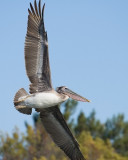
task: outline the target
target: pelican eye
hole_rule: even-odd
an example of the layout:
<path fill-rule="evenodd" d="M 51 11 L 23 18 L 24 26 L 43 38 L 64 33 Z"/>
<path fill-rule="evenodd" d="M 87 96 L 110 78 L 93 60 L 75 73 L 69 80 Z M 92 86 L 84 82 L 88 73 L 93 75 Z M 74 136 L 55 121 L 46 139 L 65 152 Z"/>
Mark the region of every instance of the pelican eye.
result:
<path fill-rule="evenodd" d="M 69 88 L 65 87 L 64 90 L 68 89 Z"/>

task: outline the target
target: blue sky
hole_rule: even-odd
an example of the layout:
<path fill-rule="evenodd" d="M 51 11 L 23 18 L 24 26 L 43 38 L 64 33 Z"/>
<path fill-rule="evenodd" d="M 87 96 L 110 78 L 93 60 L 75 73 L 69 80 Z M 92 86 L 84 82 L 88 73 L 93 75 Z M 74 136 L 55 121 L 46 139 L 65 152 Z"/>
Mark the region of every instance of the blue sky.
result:
<path fill-rule="evenodd" d="M 50 61 L 51 67 L 53 85 L 55 88 L 58 86 L 64 85 L 84 96 L 92 101 L 91 103 L 84 103 L 80 102 L 75 113 L 75 117 L 83 110 L 87 116 L 95 108 L 97 118 L 104 122 L 109 118 L 120 113 L 124 113 L 126 121 L 128 118 L 128 0 L 119 0 L 83 0 L 79 1 L 75 0 L 66 1 L 50 0 L 45 0 L 46 7 L 45 10 L 45 25 L 48 33 Z M 26 121 L 32 125 L 32 116 L 23 115 L 16 111 L 13 105 L 13 98 L 18 89 L 23 87 L 28 91 L 29 82 L 25 72 L 24 57 L 24 43 L 27 26 L 27 17 L 28 13 L 27 10 L 30 0 L 24 0 L 20 1 L 14 0 L 11 1 L 7 0 L 0 2 L 0 47 L 0 71 L 1 75 L 0 82 L 1 97 L 0 110 L 0 131 L 12 133 L 15 125 L 19 127 L 21 131 L 25 131 L 24 121 Z"/>

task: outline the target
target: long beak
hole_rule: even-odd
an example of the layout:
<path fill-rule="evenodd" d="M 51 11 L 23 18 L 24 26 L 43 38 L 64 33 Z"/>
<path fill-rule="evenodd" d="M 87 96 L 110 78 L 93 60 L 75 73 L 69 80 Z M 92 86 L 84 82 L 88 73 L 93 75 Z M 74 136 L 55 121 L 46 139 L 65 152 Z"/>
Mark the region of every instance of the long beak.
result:
<path fill-rule="evenodd" d="M 88 102 L 89 102 L 91 101 L 79 95 L 67 88 L 64 89 L 64 94 L 68 95 L 69 97 L 77 101 Z"/>

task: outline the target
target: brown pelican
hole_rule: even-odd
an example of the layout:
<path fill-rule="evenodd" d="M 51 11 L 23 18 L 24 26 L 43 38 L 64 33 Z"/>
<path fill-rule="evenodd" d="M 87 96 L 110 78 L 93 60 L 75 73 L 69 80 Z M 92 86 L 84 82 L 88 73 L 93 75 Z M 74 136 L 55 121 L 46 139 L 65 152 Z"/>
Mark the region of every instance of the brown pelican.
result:
<path fill-rule="evenodd" d="M 14 104 L 16 109 L 20 112 L 26 114 L 31 114 L 33 108 L 40 113 L 40 117 L 43 124 L 46 130 L 50 135 L 55 143 L 60 147 L 71 160 L 85 160 L 80 150 L 77 142 L 73 136 L 64 119 L 59 109 L 59 104 L 67 100 L 69 97 L 73 99 L 78 101 L 89 102 L 87 99 L 77 94 L 64 86 L 58 87 L 55 92 L 52 86 L 51 79 L 50 67 L 49 63 L 48 42 L 47 33 L 45 29 L 43 17 L 44 17 L 44 11 L 45 3 L 41 10 L 41 0 L 39 0 L 38 7 L 36 1 L 36 0 L 34 2 L 34 8 L 30 2 L 30 9 L 28 9 L 29 14 L 28 17 L 28 21 L 27 32 L 25 42 L 25 62 L 27 75 L 31 83 L 30 86 L 30 95 L 22 88 L 17 92 L 14 98 Z"/>

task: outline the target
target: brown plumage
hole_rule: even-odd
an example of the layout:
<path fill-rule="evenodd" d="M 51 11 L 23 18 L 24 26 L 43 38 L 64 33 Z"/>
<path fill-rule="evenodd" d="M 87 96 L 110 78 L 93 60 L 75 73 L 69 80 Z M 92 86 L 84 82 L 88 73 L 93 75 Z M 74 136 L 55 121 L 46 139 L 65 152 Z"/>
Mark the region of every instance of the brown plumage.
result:
<path fill-rule="evenodd" d="M 30 93 L 43 92 L 41 91 L 51 90 L 52 88 L 51 78 L 49 60 L 48 45 L 47 34 L 45 30 L 43 17 L 44 13 L 44 5 L 41 14 L 41 3 L 39 0 L 39 5 L 37 9 L 37 7 L 36 0 L 35 2 L 35 9 L 30 2 L 30 8 L 32 9 L 28 9 L 29 13 L 28 18 L 28 24 L 26 37 L 25 44 L 25 57 L 26 71 L 30 81 L 31 82 L 30 87 Z"/>
<path fill-rule="evenodd" d="M 31 3 L 30 2 L 30 6 L 31 10 L 29 10 L 28 23 L 27 33 L 26 37 L 25 46 L 25 57 L 27 74 L 31 83 L 30 86 L 30 93 L 34 93 L 47 90 L 51 90 L 52 89 L 51 78 L 49 59 L 48 46 L 47 33 L 45 30 L 43 16 L 44 18 L 44 9 L 45 5 L 44 3 L 41 14 L 41 1 L 39 1 L 38 9 L 37 6 L 36 0 L 35 0 L 34 5 L 34 9 Z M 73 136 L 64 119 L 57 105 L 56 107 L 52 107 L 44 109 L 36 109 L 41 112 L 40 113 L 40 117 L 43 124 L 46 130 L 51 136 L 53 140 L 65 153 L 71 160 L 85 160 L 82 154 L 79 149 L 79 146 L 77 142 Z M 41 63 L 37 65 L 37 64 L 41 58 L 42 64 Z"/>
<path fill-rule="evenodd" d="M 26 72 L 29 79 L 31 83 L 30 86 L 30 96 L 23 88 L 18 91 L 15 96 L 14 101 L 15 108 L 22 113 L 27 114 L 31 114 L 32 108 L 36 107 L 36 111 L 40 112 L 40 116 L 42 123 L 49 134 L 53 140 L 65 153 L 71 160 L 85 160 L 79 148 L 79 146 L 76 140 L 72 134 L 65 121 L 61 112 L 60 112 L 58 104 L 62 103 L 70 97 L 77 100 L 85 102 L 89 102 L 90 101 L 70 90 L 64 86 L 58 87 L 57 91 L 53 90 L 51 79 L 51 74 L 49 60 L 48 43 L 47 32 L 45 31 L 44 20 L 44 11 L 45 3 L 41 11 L 41 0 L 39 0 L 38 6 L 36 0 L 34 1 L 34 7 L 30 2 L 30 9 L 28 9 L 28 21 L 27 32 L 25 42 L 25 60 Z"/>

